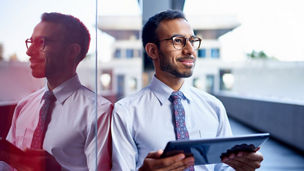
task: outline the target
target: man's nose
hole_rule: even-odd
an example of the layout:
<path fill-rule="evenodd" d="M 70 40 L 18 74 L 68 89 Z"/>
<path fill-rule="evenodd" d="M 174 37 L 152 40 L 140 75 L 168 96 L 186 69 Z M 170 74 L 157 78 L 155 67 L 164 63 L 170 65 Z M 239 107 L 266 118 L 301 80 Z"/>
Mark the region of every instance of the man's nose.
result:
<path fill-rule="evenodd" d="M 186 41 L 186 43 L 183 49 L 183 53 L 185 54 L 189 54 L 194 55 L 195 54 L 195 50 L 190 41 L 188 41 L 190 40 Z"/>
<path fill-rule="evenodd" d="M 26 52 L 26 53 L 28 56 L 32 56 L 33 54 L 37 53 L 37 48 L 36 48 L 32 45 L 30 45 Z"/>

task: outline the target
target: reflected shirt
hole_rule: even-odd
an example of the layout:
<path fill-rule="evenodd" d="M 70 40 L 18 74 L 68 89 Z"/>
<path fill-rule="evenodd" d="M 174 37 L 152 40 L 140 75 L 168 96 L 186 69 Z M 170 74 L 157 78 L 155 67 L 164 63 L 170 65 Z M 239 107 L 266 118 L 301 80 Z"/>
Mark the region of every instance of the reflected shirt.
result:
<path fill-rule="evenodd" d="M 112 123 L 111 127 L 112 139 L 112 171 L 124 170 L 128 171 L 133 170 L 138 170 L 148 153 L 162 149 L 164 149 L 168 141 L 176 140 L 175 135 L 172 113 L 172 106 L 169 97 L 174 90 L 169 87 L 154 76 L 149 86 L 144 88 L 136 94 L 127 97 L 115 103 L 112 116 Z M 185 121 L 191 140 L 195 139 L 199 139 L 220 137 L 231 136 L 232 134 L 229 122 L 224 107 L 220 101 L 214 97 L 185 83 L 184 83 L 180 89 L 187 99 L 181 101 L 185 110 Z M 233 169 L 224 164 L 199 165 L 195 166 L 195 171 L 204 171 Z"/>
<path fill-rule="evenodd" d="M 96 169 L 96 150 L 97 152 L 98 160 L 98 170 L 110 170 L 111 164 L 111 155 L 110 122 L 112 109 L 112 105 L 109 101 L 102 97 L 98 97 L 98 103 L 97 122 L 95 122 L 96 109 L 95 102 L 96 100 L 94 92 L 81 85 L 77 75 L 61 84 L 53 90 L 53 93 L 57 99 L 54 106 L 45 136 L 43 145 L 43 149 L 47 151 L 54 156 L 57 161 L 65 170 L 82 171 Z M 47 86 L 35 92 L 19 102 L 16 107 L 12 122 L 12 124 L 6 139 L 18 147 L 22 149 L 30 148 L 33 135 L 39 119 L 39 112 L 43 104 L 42 96 L 48 89 Z M 97 151 L 95 147 L 96 135 L 95 128 L 96 124 L 97 123 L 98 146 Z"/>

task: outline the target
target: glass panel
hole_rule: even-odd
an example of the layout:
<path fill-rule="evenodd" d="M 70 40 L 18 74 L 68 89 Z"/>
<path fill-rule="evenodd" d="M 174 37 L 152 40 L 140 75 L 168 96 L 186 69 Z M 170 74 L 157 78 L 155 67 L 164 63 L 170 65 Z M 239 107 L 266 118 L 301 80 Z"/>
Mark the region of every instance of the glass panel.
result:
<path fill-rule="evenodd" d="M 0 170 L 6 170 L 9 166 L 20 170 L 20 164 L 39 170 L 45 170 L 44 161 L 37 160 L 32 152 L 33 157 L 21 157 L 27 158 L 28 162 L 21 162 L 16 160 L 13 149 L 18 148 L 22 150 L 29 148 L 38 149 L 46 151 L 48 161 L 53 161 L 52 165 L 47 164 L 49 170 L 58 170 L 59 164 L 66 170 L 88 169 L 93 170 L 97 169 L 97 164 L 101 164 L 99 168 L 110 167 L 110 162 L 108 142 L 110 101 L 96 100 L 98 87 L 96 85 L 96 49 L 95 12 L 96 6 L 95 1 L 68 0 L 54 1 L 50 0 L 46 1 L 33 0 L 29 1 L 3 0 L 0 4 L 1 13 L 6 15 L 0 15 L 1 24 L 0 32 L 0 117 L 1 155 L 6 154 L 0 157 L 5 161 L 0 161 Z M 14 145 L 10 147 L 2 143 L 6 139 Z M 88 44 L 89 37 L 83 25 L 88 29 L 92 43 Z M 43 94 L 47 91 L 53 94 L 49 99 Z M 103 140 L 97 141 L 96 132 Z M 41 17 L 44 12 L 51 13 L 44 16 L 42 21 Z M 28 37 L 28 50 L 25 41 Z M 96 123 L 103 123 L 102 127 Z M 89 46 L 88 54 L 85 52 Z M 61 14 L 73 15 L 73 17 Z M 97 111 L 97 103 L 100 107 Z M 83 24 L 79 23 L 79 19 Z M 97 158 L 102 153 L 102 156 Z"/>

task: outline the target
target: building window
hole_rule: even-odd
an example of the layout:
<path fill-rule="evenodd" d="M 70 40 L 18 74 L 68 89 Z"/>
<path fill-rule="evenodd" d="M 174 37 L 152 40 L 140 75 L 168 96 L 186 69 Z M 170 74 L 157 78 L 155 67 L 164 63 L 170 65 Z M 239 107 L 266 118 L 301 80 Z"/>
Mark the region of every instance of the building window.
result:
<path fill-rule="evenodd" d="M 205 58 L 206 56 L 206 49 L 199 49 L 198 52 L 198 57 L 201 58 Z"/>
<path fill-rule="evenodd" d="M 206 91 L 209 93 L 213 93 L 214 91 L 214 82 L 215 80 L 214 75 L 206 75 L 206 86 L 205 84 L 206 88 Z"/>
<path fill-rule="evenodd" d="M 220 90 L 224 90 L 228 91 L 233 89 L 234 81 L 234 75 L 232 73 L 230 69 L 221 69 L 220 72 Z"/>
<path fill-rule="evenodd" d="M 203 85 L 204 83 L 202 79 L 197 77 L 193 79 L 193 86 L 199 89 L 203 89 Z"/>
<path fill-rule="evenodd" d="M 122 99 L 120 98 L 124 97 L 125 93 L 125 87 L 124 89 L 125 85 L 125 75 L 121 74 L 119 74 L 115 77 L 117 78 L 117 83 L 116 88 L 117 86 L 117 91 L 116 98 L 118 99 Z"/>
<path fill-rule="evenodd" d="M 132 52 L 134 52 L 134 57 L 140 57 L 141 55 L 141 50 L 137 49 L 136 49 Z"/>
<path fill-rule="evenodd" d="M 133 49 L 126 49 L 126 58 L 133 58 L 134 57 L 134 53 Z"/>
<path fill-rule="evenodd" d="M 219 58 L 220 56 L 220 52 L 219 48 L 212 48 L 211 51 L 211 58 Z"/>
<path fill-rule="evenodd" d="M 137 89 L 137 79 L 134 77 L 132 77 L 128 79 L 128 86 L 129 90 L 134 91 L 138 90 Z"/>
<path fill-rule="evenodd" d="M 104 91 L 111 91 L 112 89 L 112 72 L 110 71 L 103 71 L 103 72 L 100 77 L 101 84 L 103 92 Z"/>
<path fill-rule="evenodd" d="M 114 53 L 114 57 L 117 58 L 121 58 L 121 49 L 116 49 Z"/>

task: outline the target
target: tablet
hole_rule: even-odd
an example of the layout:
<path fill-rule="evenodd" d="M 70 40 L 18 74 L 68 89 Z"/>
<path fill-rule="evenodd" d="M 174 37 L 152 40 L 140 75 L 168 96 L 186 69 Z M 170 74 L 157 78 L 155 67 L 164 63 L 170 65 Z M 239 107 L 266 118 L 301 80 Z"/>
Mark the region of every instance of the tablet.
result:
<path fill-rule="evenodd" d="M 269 138 L 270 133 L 260 133 L 258 134 L 254 134 L 239 136 L 229 137 L 215 138 L 209 139 L 187 140 L 172 141 L 168 142 L 163 153 L 161 157 L 167 157 L 175 155 L 179 153 L 183 153 L 187 156 L 194 156 L 195 161 L 195 165 L 208 164 L 221 163 L 221 158 L 226 156 L 232 153 L 236 153 L 240 151 L 254 152 L 259 147 Z"/>

